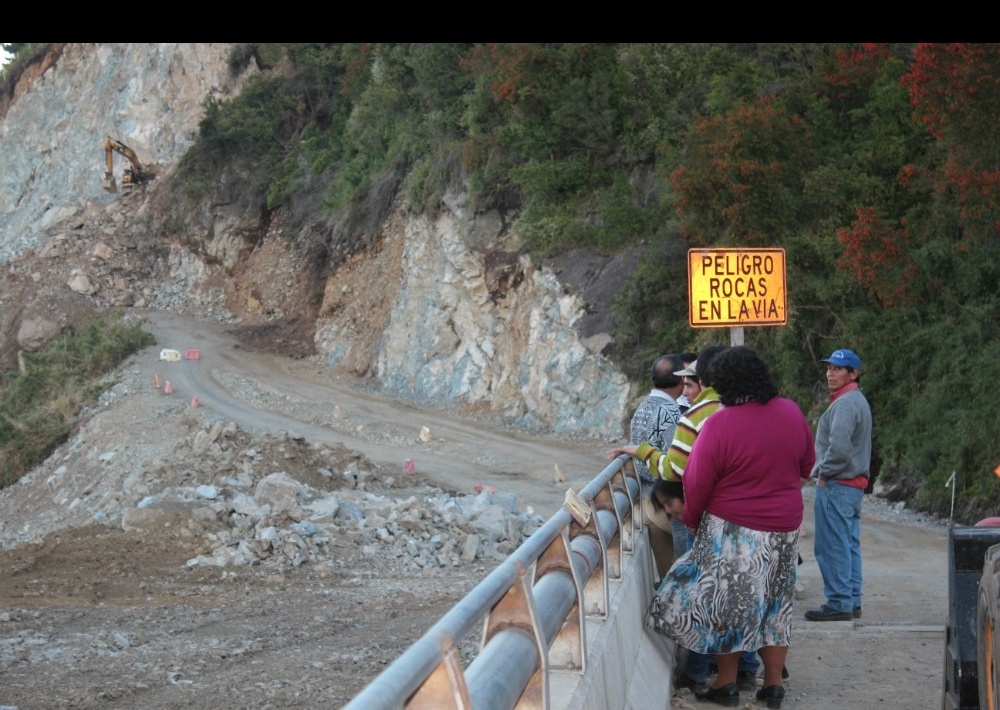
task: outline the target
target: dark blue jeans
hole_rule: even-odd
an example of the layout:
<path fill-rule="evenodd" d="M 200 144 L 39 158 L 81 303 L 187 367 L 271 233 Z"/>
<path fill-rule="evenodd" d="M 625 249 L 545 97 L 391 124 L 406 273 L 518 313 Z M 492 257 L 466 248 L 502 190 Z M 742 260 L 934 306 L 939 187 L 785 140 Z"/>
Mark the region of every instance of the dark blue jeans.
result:
<path fill-rule="evenodd" d="M 696 682 L 704 682 L 708 677 L 710 663 L 712 662 L 713 656 L 692 651 L 688 651 L 683 673 Z M 751 673 L 756 675 L 760 666 L 759 656 L 754 652 L 746 651 L 741 653 L 739 661 L 738 673 Z"/>
<path fill-rule="evenodd" d="M 816 486 L 814 503 L 815 523 L 814 551 L 816 560 L 822 574 L 827 606 L 834 611 L 848 613 L 862 605 L 862 565 L 860 531 L 861 508 L 864 489 L 828 482 L 823 486 Z"/>

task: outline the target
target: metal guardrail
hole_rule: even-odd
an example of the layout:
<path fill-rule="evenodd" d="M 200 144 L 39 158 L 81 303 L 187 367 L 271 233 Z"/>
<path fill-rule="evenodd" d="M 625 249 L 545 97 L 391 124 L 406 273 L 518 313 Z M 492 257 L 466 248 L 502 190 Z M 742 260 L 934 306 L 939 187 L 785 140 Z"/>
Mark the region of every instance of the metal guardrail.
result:
<path fill-rule="evenodd" d="M 468 710 L 546 709 L 550 707 L 549 672 L 558 668 L 586 672 L 587 656 L 584 616 L 608 616 L 609 579 L 621 579 L 623 554 L 633 552 L 637 533 L 641 530 L 640 486 L 630 458 L 622 455 L 610 464 L 579 493 L 592 512 L 586 524 L 581 524 L 563 507 L 346 706 L 344 710 Z M 479 654 L 464 670 L 457 652 L 458 641 L 485 617 Z"/>

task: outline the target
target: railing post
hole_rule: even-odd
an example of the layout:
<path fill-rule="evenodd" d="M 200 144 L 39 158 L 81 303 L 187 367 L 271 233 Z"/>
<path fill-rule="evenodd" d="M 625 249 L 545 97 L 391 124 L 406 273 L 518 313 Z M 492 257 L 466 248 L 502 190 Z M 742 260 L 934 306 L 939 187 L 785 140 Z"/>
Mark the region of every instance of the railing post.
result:
<path fill-rule="evenodd" d="M 613 515 L 616 521 L 615 531 L 610 540 L 601 542 L 605 549 L 605 563 L 609 579 L 620 579 L 622 572 L 622 521 L 616 506 L 610 482 L 601 488 L 592 501 L 592 507 L 597 511 L 606 511 Z"/>
<path fill-rule="evenodd" d="M 633 535 L 638 534 L 642 529 L 644 523 L 641 502 L 641 482 L 635 470 L 633 458 L 629 456 L 620 469 L 625 478 L 627 491 L 627 481 L 632 479 L 636 484 L 636 494 L 634 497 L 630 495 L 631 508 L 630 525 Z"/>
<path fill-rule="evenodd" d="M 585 618 L 582 600 L 583 588 L 570 558 L 570 547 L 568 531 L 564 528 L 540 556 L 536 562 L 534 578 L 536 584 L 545 575 L 551 572 L 561 572 L 567 574 L 572 578 L 576 593 L 576 601 L 549 646 L 549 662 L 550 668 L 586 670 L 586 652 Z"/>
<path fill-rule="evenodd" d="M 579 537 L 588 536 L 595 541 L 600 549 L 600 560 L 595 566 L 593 571 L 586 581 L 584 587 L 585 613 L 595 614 L 605 618 L 607 614 L 609 590 L 607 574 L 608 555 L 606 542 L 598 524 L 598 511 L 593 502 L 590 502 L 591 514 L 586 526 L 582 526 L 574 519 L 569 524 L 569 535 L 571 543 Z"/>
<path fill-rule="evenodd" d="M 451 641 L 443 644 L 441 661 L 421 687 L 406 704 L 407 710 L 470 710 L 472 706 L 462 667 L 455 648 Z"/>
<path fill-rule="evenodd" d="M 621 469 L 611 477 L 608 483 L 613 500 L 617 494 L 622 494 L 630 501 L 630 505 L 624 517 L 619 513 L 618 518 L 619 523 L 618 527 L 623 551 L 631 553 L 634 549 L 635 539 L 635 530 L 632 524 L 632 508 L 631 504 L 632 498 L 628 490 L 627 481 L 624 470 Z M 618 513 L 616 504 L 614 510 Z"/>
<path fill-rule="evenodd" d="M 518 568 L 518 580 L 491 610 L 485 621 L 482 647 L 486 646 L 496 633 L 510 629 L 519 629 L 534 639 L 539 659 L 538 666 L 525 687 L 515 707 L 524 710 L 544 710 L 549 707 L 548 688 L 548 656 L 546 642 L 542 637 L 534 606 L 530 582 L 526 571 L 522 566 Z"/>

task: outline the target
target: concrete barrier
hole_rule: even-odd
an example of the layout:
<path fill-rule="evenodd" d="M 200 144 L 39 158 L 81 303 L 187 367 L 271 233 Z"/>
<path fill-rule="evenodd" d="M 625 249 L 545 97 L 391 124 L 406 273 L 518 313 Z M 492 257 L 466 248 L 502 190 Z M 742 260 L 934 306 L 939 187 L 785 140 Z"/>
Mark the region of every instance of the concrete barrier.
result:
<path fill-rule="evenodd" d="M 644 628 L 643 618 L 653 594 L 652 560 L 647 532 L 645 528 L 636 538 L 635 552 L 624 560 L 621 580 L 611 581 L 611 599 L 606 620 L 588 616 L 586 626 L 588 653 L 588 667 L 583 675 L 562 671 L 553 671 L 550 676 L 553 710 L 669 710 L 672 693 L 672 677 L 676 654 L 676 645 L 664 637 Z"/>

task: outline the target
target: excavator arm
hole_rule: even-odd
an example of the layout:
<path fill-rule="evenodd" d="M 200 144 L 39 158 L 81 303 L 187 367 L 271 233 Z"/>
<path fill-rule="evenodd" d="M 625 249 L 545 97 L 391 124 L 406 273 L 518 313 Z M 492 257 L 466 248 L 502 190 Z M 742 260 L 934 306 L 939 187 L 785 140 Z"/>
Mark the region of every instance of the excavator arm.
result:
<path fill-rule="evenodd" d="M 136 185 L 144 181 L 146 176 L 142 166 L 133 150 L 121 142 L 107 136 L 104 143 L 106 164 L 106 170 L 102 179 L 102 187 L 109 192 L 117 192 L 117 187 L 113 172 L 113 153 L 117 152 L 126 158 L 131 165 L 124 170 L 122 181 L 123 192 L 129 191 Z"/>

